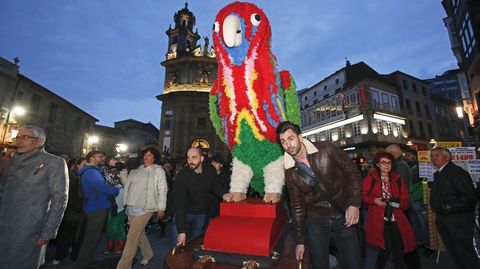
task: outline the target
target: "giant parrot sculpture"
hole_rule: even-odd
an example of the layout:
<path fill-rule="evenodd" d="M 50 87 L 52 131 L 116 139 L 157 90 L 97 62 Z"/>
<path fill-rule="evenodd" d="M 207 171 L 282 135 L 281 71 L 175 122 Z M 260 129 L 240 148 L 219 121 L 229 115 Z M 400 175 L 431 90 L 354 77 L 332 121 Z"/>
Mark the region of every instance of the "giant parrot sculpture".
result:
<path fill-rule="evenodd" d="M 209 99 L 210 117 L 218 135 L 228 146 L 232 153 L 233 159 L 229 200 L 238 201 L 245 199 L 249 184 L 256 191 L 264 195 L 264 202 L 277 202 L 280 198 L 284 181 L 283 154 L 276 137 L 276 127 L 280 122 L 288 120 L 300 125 L 300 112 L 294 80 L 288 71 L 279 71 L 276 58 L 271 51 L 271 30 L 269 22 L 263 11 L 254 4 L 242 2 L 234 2 L 221 9 L 217 15 L 214 26 L 213 39 L 214 47 L 218 65 L 217 78 L 213 85 Z"/>

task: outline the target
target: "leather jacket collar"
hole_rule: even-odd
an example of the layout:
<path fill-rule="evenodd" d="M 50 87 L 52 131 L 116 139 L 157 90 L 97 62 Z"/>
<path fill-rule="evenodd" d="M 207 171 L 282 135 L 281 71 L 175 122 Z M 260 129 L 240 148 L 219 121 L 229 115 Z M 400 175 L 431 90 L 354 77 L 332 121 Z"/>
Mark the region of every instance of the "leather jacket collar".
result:
<path fill-rule="evenodd" d="M 318 151 L 318 149 L 314 146 L 312 142 L 305 138 L 303 138 L 303 145 L 305 145 L 307 153 L 307 155 L 315 153 L 319 152 Z M 289 154 L 286 152 L 284 152 L 284 168 L 287 169 L 291 168 L 295 166 L 295 161 L 293 157 Z"/>

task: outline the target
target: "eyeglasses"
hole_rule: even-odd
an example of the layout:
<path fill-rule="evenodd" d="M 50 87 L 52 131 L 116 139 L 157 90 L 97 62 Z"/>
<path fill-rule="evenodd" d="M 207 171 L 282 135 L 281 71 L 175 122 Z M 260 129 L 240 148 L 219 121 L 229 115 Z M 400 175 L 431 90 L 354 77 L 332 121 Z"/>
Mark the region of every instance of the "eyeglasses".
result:
<path fill-rule="evenodd" d="M 378 163 L 381 165 L 390 165 L 393 163 L 390 161 L 382 161 Z"/>
<path fill-rule="evenodd" d="M 19 136 L 18 135 L 13 139 L 20 140 L 34 139 L 38 139 L 40 137 L 35 137 L 27 135 Z"/>

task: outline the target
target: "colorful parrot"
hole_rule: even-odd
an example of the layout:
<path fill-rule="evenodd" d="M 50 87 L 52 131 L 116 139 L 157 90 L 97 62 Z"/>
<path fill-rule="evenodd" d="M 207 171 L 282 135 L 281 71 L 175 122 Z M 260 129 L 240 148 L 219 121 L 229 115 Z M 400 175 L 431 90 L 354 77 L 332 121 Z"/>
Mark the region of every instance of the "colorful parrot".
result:
<path fill-rule="evenodd" d="M 295 83 L 288 71 L 279 71 L 276 58 L 271 51 L 271 31 L 268 19 L 262 10 L 252 3 L 235 2 L 226 6 L 217 14 L 214 26 L 213 40 L 218 66 L 217 78 L 213 85 L 209 99 L 210 116 L 217 133 L 232 151 L 233 161 L 230 192 L 238 195 L 236 201 L 244 199 L 249 183 L 255 191 L 263 195 L 266 202 L 273 201 L 272 197 L 279 197 L 284 183 L 283 154 L 276 137 L 276 126 L 283 121 L 288 120 L 300 125 L 300 112 Z"/>

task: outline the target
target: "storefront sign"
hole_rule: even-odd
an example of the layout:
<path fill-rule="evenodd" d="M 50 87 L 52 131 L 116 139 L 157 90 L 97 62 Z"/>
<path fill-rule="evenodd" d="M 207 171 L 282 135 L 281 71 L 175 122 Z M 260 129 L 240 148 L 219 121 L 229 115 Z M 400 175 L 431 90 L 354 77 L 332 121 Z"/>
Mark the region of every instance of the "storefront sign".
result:
<path fill-rule="evenodd" d="M 449 148 L 458 147 L 462 147 L 462 142 L 460 141 L 437 141 L 435 145 L 437 147 Z"/>
<path fill-rule="evenodd" d="M 465 161 L 474 160 L 476 156 L 475 153 L 475 147 L 454 147 L 449 149 L 452 155 L 452 161 Z"/>

